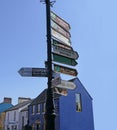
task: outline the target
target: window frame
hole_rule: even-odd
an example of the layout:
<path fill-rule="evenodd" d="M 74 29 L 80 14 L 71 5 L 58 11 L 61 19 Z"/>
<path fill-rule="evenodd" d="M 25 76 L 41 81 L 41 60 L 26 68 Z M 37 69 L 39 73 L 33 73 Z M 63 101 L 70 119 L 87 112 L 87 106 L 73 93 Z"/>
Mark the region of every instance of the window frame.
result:
<path fill-rule="evenodd" d="M 75 96 L 76 100 L 75 98 L 76 102 L 75 100 L 76 106 L 76 112 L 82 112 L 82 100 L 81 93 L 76 93 Z"/>

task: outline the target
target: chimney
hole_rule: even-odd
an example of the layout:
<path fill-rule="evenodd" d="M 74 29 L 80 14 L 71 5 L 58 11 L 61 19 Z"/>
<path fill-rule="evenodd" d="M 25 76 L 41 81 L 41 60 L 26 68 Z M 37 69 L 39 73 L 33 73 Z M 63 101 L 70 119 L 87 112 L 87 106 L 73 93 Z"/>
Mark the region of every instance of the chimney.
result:
<path fill-rule="evenodd" d="M 18 104 L 26 101 L 30 101 L 31 99 L 30 98 L 20 97 L 18 99 Z"/>
<path fill-rule="evenodd" d="M 11 105 L 12 101 L 12 98 L 6 97 L 4 97 L 4 101 L 2 102 L 6 103 L 10 103 Z"/>

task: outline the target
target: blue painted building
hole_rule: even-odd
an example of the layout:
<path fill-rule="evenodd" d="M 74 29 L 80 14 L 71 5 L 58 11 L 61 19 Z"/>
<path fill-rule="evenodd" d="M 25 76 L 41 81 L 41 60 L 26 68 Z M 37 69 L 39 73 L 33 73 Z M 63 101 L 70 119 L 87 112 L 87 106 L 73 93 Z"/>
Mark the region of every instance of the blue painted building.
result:
<path fill-rule="evenodd" d="M 12 99 L 7 97 L 5 97 L 3 102 L 1 103 L 0 104 L 0 130 L 4 130 L 4 126 L 5 116 L 5 111 L 13 106 L 12 103 Z"/>
<path fill-rule="evenodd" d="M 78 78 L 74 78 L 76 79 L 69 80 L 76 84 L 76 88 L 73 90 L 68 90 L 68 94 L 67 96 L 63 96 L 56 94 L 54 94 L 55 107 L 56 113 L 55 124 L 56 130 L 94 130 L 93 110 L 92 105 L 92 98 L 82 84 Z M 44 122 L 45 124 L 44 118 L 45 104 L 46 94 L 46 90 L 44 90 L 38 97 L 34 99 L 34 101 L 30 104 L 29 109 L 29 126 L 30 124 L 33 128 L 33 130 L 44 130 Z"/>

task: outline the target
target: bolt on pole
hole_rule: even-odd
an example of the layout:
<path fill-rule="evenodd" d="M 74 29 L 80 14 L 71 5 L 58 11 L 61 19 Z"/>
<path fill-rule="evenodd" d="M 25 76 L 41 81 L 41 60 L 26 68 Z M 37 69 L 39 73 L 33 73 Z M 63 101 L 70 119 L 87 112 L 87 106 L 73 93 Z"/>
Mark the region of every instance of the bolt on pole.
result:
<path fill-rule="evenodd" d="M 52 86 L 52 64 L 51 49 L 51 19 L 50 4 L 51 4 L 50 0 L 45 0 L 46 6 L 46 19 L 47 23 L 46 21 L 47 27 L 47 61 L 48 77 L 48 86 L 47 90 L 46 103 L 45 119 L 45 130 L 55 130 L 55 115 L 56 117 L 55 112 L 54 103 L 53 90 L 51 86 Z"/>

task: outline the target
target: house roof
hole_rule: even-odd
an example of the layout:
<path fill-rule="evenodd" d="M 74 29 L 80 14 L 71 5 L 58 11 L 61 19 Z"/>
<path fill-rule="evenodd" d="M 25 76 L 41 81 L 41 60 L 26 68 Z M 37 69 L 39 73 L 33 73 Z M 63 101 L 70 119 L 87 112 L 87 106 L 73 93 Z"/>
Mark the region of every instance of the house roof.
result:
<path fill-rule="evenodd" d="M 76 82 L 74 81 L 76 80 L 80 83 L 82 87 L 89 97 L 89 98 L 93 99 L 89 93 L 81 82 L 78 77 L 76 78 L 74 78 L 68 81 Z"/>
<path fill-rule="evenodd" d="M 21 110 L 21 112 L 28 111 L 28 106 L 26 107 L 25 108 Z"/>
<path fill-rule="evenodd" d="M 0 103 L 0 113 L 4 112 L 5 111 L 13 106 L 11 103 L 6 103 L 2 102 L 4 103 Z"/>
<path fill-rule="evenodd" d="M 25 101 L 16 105 L 12 107 L 5 111 L 10 111 L 18 109 L 32 102 L 32 100 L 28 100 L 30 101 Z"/>
<path fill-rule="evenodd" d="M 46 98 L 47 89 L 46 89 L 38 95 L 32 102 L 30 105 L 33 105 L 38 104 L 44 102 L 45 102 Z M 80 78 L 74 78 L 68 81 L 74 82 L 77 81 L 81 84 L 80 86 L 82 87 L 89 97 L 89 98 L 93 99 L 92 98 L 88 92 L 79 79 Z M 56 93 L 54 93 L 54 99 L 58 98 L 62 95 Z M 78 86 L 76 82 L 77 88 Z"/>
<path fill-rule="evenodd" d="M 47 89 L 46 89 L 38 95 L 32 102 L 30 105 L 34 105 L 37 104 L 44 102 L 45 102 L 46 98 Z M 57 98 L 59 98 L 61 95 L 54 93 L 54 99 Z"/>

